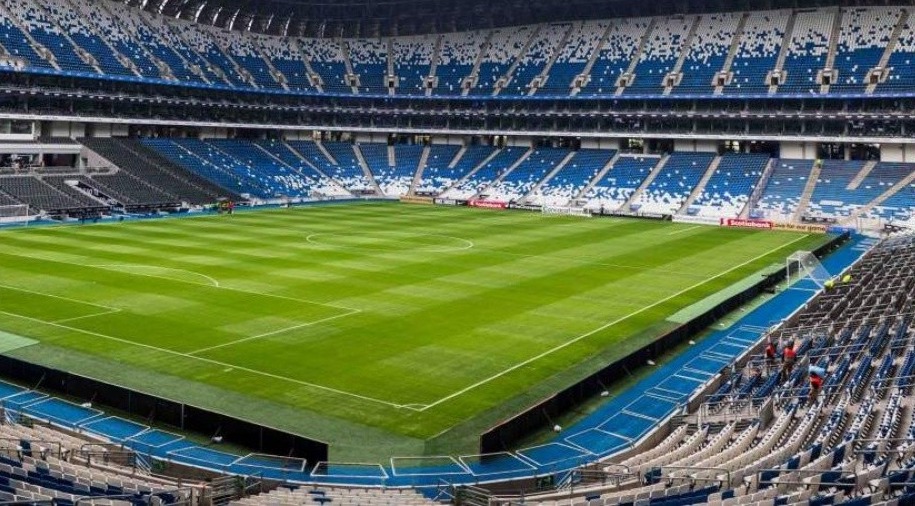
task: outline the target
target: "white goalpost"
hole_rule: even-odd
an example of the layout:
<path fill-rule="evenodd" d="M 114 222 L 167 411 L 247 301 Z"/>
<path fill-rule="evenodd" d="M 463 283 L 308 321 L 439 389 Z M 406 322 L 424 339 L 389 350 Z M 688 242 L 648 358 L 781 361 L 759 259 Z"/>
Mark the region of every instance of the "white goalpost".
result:
<path fill-rule="evenodd" d="M 787 277 L 787 281 L 789 285 L 795 280 L 809 279 L 813 281 L 818 287 L 822 289 L 827 281 L 832 278 L 832 276 L 813 253 L 808 251 L 797 251 L 788 257 L 786 261 Z"/>
<path fill-rule="evenodd" d="M 567 216 L 588 217 L 592 216 L 590 211 L 584 207 L 568 206 L 543 205 L 541 209 L 543 215 L 548 216 Z"/>
<path fill-rule="evenodd" d="M 25 204 L 18 204 L 14 205 L 0 205 L 0 225 L 13 224 L 18 224 L 27 225 L 32 217 L 29 211 L 29 206 Z"/>

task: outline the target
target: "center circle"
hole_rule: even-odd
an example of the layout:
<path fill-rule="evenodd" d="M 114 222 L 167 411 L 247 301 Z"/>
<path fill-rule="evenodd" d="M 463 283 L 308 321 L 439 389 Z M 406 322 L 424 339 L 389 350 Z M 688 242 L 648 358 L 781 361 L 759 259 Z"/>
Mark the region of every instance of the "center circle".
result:
<path fill-rule="evenodd" d="M 395 232 L 329 233 L 317 233 L 306 236 L 306 241 L 313 245 L 332 248 L 384 252 L 453 252 L 467 250 L 474 247 L 474 243 L 468 240 L 457 237 L 441 234 L 402 232 Z"/>

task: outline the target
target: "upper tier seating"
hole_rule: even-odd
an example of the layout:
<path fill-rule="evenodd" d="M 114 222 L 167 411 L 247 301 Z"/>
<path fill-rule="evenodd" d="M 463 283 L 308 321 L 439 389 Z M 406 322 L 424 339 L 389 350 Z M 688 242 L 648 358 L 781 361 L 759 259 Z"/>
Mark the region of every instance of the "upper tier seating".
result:
<path fill-rule="evenodd" d="M 878 91 L 891 91 L 911 89 L 915 84 L 915 16 L 910 15 L 903 28 L 896 45 L 891 54 L 887 66 L 889 73 L 886 82 L 881 84 L 877 87 Z"/>
<path fill-rule="evenodd" d="M 421 95 L 425 94 L 425 78 L 431 76 L 431 66 L 434 55 L 435 46 L 438 35 L 423 35 L 419 36 L 394 38 L 392 42 L 393 53 L 392 57 L 394 68 L 394 74 L 398 77 L 397 94 Z"/>
<path fill-rule="evenodd" d="M 133 57 L 135 53 L 141 48 L 152 57 L 163 63 L 174 78 L 180 81 L 205 83 L 191 69 L 191 64 L 178 53 L 179 47 L 171 47 L 175 40 L 161 35 L 159 31 L 164 25 L 159 18 L 154 18 L 147 21 L 141 12 L 124 4 L 103 0 L 97 8 L 91 9 L 103 16 L 105 12 L 110 12 L 113 16 L 112 24 L 121 26 L 126 34 L 130 34 L 133 38 L 133 42 L 125 42 L 125 44 L 137 46 L 137 51 L 130 51 L 122 50 L 122 54 L 131 58 L 145 76 L 148 65 L 142 58 Z"/>
<path fill-rule="evenodd" d="M 289 41 L 280 37 L 268 36 L 253 33 L 249 35 L 254 46 L 261 48 L 261 54 L 271 62 L 272 66 L 282 74 L 289 89 L 301 91 L 314 91 L 310 81 L 304 57 L 300 51 L 298 41 Z"/>
<path fill-rule="evenodd" d="M 550 23 L 464 32 L 360 39 L 280 37 L 220 28 L 157 15 L 110 0 L 84 0 L 76 4 L 67 0 L 7 0 L 6 10 L 0 9 L 0 52 L 19 59 L 3 60 L 8 67 L 24 66 L 24 71 L 71 72 L 135 79 L 172 80 L 200 85 L 309 93 L 506 96 L 615 96 L 619 90 L 619 78 L 632 68 L 631 80 L 621 91 L 628 95 L 715 94 L 713 79 L 720 71 L 729 71 L 732 78 L 723 88 L 724 94 L 767 94 L 772 86 L 766 76 L 777 68 L 784 47 L 784 82 L 773 89 L 779 94 L 820 93 L 819 73 L 826 66 L 830 49 L 834 45 L 836 80 L 827 90 L 838 93 L 866 93 L 870 74 L 890 45 L 886 82 L 876 85 L 877 92 L 915 88 L 915 35 L 911 19 L 903 25 L 897 44 L 893 36 L 903 10 L 898 7 L 843 7 L 835 41 L 831 40 L 839 11 L 831 8 L 717 13 Z M 680 80 L 669 87 L 665 77 L 676 69 Z M 734 47 L 733 61 L 727 58 Z"/>
<path fill-rule="evenodd" d="M 13 57 L 22 59 L 27 66 L 42 69 L 52 69 L 51 64 L 38 54 L 35 49 L 25 36 L 22 31 L 13 20 L 8 18 L 0 13 L 0 45 L 6 53 Z"/>
<path fill-rule="evenodd" d="M 746 93 L 767 93 L 768 89 L 766 78 L 769 72 L 775 69 L 779 53 L 782 46 L 791 12 L 787 11 L 752 12 L 747 19 L 731 68 L 733 75 L 731 82 L 725 87 L 725 93 L 735 94 Z"/>
<path fill-rule="evenodd" d="M 158 79 L 162 77 L 161 73 L 145 47 L 140 43 L 142 39 L 138 31 L 149 32 L 146 27 L 138 27 L 136 22 L 128 24 L 123 22 L 111 13 L 107 7 L 107 3 L 71 2 L 79 11 L 80 16 L 84 17 L 86 22 L 95 28 L 97 34 L 104 36 L 104 40 L 108 42 L 114 49 L 133 63 L 133 68 L 143 77 Z M 124 10 L 124 6 L 120 4 L 117 8 Z M 131 70 L 127 75 L 133 75 Z M 61 4 L 60 8 L 65 9 Z M 129 16 L 134 20 L 134 16 Z"/>
<path fill-rule="evenodd" d="M 658 19 L 634 70 L 634 81 L 626 89 L 626 94 L 660 94 L 663 90 L 665 78 L 677 62 L 692 26 L 696 20 L 696 16 L 684 16 Z"/>
<path fill-rule="evenodd" d="M 681 70 L 683 76 L 681 82 L 673 89 L 674 93 L 688 93 L 701 94 L 710 92 L 713 79 L 718 72 L 722 70 L 733 40 L 740 17 L 740 13 L 723 13 L 717 14 L 703 15 L 696 29 Z"/>
<path fill-rule="evenodd" d="M 217 42 L 218 40 L 223 44 L 227 44 L 229 35 L 217 28 L 201 29 L 196 24 L 179 20 L 170 23 L 171 28 L 176 35 L 186 41 L 188 48 L 198 54 L 197 59 L 202 61 L 208 68 L 211 74 L 216 77 L 210 81 L 217 82 L 223 82 L 231 86 L 240 87 L 250 86 L 250 82 L 240 73 L 234 61 L 229 58 Z"/>
<path fill-rule="evenodd" d="M 478 95 L 492 95 L 497 81 L 506 74 L 514 61 L 519 56 L 522 49 L 535 30 L 534 26 L 525 26 L 512 28 L 501 28 L 493 30 L 490 38 L 490 42 L 482 56 L 478 71 L 478 79 L 475 87 L 471 89 L 471 94 Z"/>
<path fill-rule="evenodd" d="M 597 50 L 604 33 L 609 25 L 607 21 L 586 21 L 573 24 L 565 45 L 561 48 L 549 72 L 546 83 L 536 94 L 541 95 L 555 95 L 559 96 L 568 95 L 571 85 L 576 77 L 582 74 L 593 52 Z"/>
<path fill-rule="evenodd" d="M 470 76 L 475 62 L 488 35 L 487 31 L 478 31 L 476 32 L 448 33 L 442 36 L 441 47 L 436 73 L 438 84 L 435 90 L 435 94 L 448 95 L 462 95 L 462 84 L 464 79 Z"/>
<path fill-rule="evenodd" d="M 604 44 L 600 47 L 598 56 L 591 70 L 590 79 L 580 94 L 586 96 L 613 95 L 617 88 L 617 80 L 628 69 L 630 61 L 634 57 L 642 38 L 649 26 L 650 18 L 617 19 L 611 24 Z"/>
<path fill-rule="evenodd" d="M 556 23 L 542 26 L 526 53 L 520 58 L 512 76 L 506 87 L 501 93 L 505 95 L 517 95 L 524 96 L 530 93 L 529 86 L 534 79 L 542 73 L 546 66 L 554 57 L 563 38 L 573 25 L 569 23 Z M 567 88 L 572 79 L 565 83 Z"/>
<path fill-rule="evenodd" d="M 826 67 L 826 58 L 829 51 L 829 40 L 832 30 L 835 16 L 834 12 L 809 11 L 796 14 L 794 27 L 786 58 L 783 67 L 786 74 L 785 80 L 779 87 L 779 91 L 797 93 L 819 93 L 820 86 L 817 80 L 818 71 Z"/>
<path fill-rule="evenodd" d="M 899 8 L 884 7 L 848 8 L 844 14 L 840 35 L 836 48 L 834 67 L 838 73 L 837 82 L 831 86 L 830 91 L 843 92 L 862 92 L 866 88 L 868 72 L 877 66 L 888 44 L 901 13 Z"/>
<path fill-rule="evenodd" d="M 353 72 L 359 76 L 360 83 L 359 88 L 360 93 L 387 94 L 387 86 L 385 77 L 388 73 L 387 68 L 388 57 L 386 43 L 379 39 L 356 39 L 348 42 L 350 60 L 352 65 Z"/>
<path fill-rule="evenodd" d="M 65 34 L 55 23 L 42 5 L 37 4 L 31 0 L 7 0 L 7 7 L 11 14 L 17 17 L 19 25 L 24 27 L 35 41 L 51 52 L 60 69 L 64 71 L 93 74 L 98 72 L 81 59 L 76 49 Z M 67 16 L 66 12 L 61 11 L 60 16 Z"/>
<path fill-rule="evenodd" d="M 266 61 L 250 36 L 243 33 L 238 34 L 224 30 L 210 27 L 207 31 L 211 39 L 216 43 L 217 49 L 210 48 L 205 54 L 213 55 L 208 59 L 217 63 L 226 75 L 237 74 L 243 69 L 248 73 L 256 86 L 267 89 L 274 89 L 281 88 L 280 83 L 272 75 Z M 237 79 L 231 76 L 235 84 L 243 86 L 251 82 L 246 78 Z M 236 64 L 231 64 L 230 59 Z"/>

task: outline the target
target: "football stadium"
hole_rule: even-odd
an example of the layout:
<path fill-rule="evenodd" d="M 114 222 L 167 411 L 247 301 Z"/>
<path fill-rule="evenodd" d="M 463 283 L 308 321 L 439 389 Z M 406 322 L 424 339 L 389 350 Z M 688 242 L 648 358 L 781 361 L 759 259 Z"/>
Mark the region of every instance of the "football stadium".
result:
<path fill-rule="evenodd" d="M 911 2 L 807 0 L 757 2 L 590 0 L 0 0 L 0 427 L 0 503 L 45 506 L 545 505 L 915 505 L 915 10 Z"/>

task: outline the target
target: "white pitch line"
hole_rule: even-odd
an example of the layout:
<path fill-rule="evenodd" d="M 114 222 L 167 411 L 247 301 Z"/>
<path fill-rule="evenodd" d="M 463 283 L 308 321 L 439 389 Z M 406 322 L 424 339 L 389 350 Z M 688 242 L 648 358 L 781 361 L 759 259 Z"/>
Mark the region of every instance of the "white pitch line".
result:
<path fill-rule="evenodd" d="M 672 232 L 671 232 L 667 234 L 668 236 L 672 235 L 676 235 L 682 233 L 704 227 L 703 225 L 696 225 L 691 227 L 690 227 Z"/>
<path fill-rule="evenodd" d="M 62 323 L 75 321 L 85 319 L 103 316 L 118 313 L 123 310 L 116 308 L 109 311 L 102 312 L 98 313 L 75 317 L 58 320 L 54 321 L 54 323 Z"/>
<path fill-rule="evenodd" d="M 207 363 L 225 368 L 235 369 L 258 375 L 292 383 L 366 401 L 385 405 L 399 409 L 409 409 L 413 411 L 421 411 L 408 405 L 403 405 L 390 402 L 325 386 L 312 383 L 228 363 L 191 355 L 185 353 L 115 337 L 96 332 L 38 319 L 4 311 L 0 311 L 0 313 L 30 321 L 106 339 L 125 344 L 144 348 Z"/>
<path fill-rule="evenodd" d="M 566 342 L 506 369 L 494 375 L 479 381 L 461 390 L 440 399 L 419 410 L 424 411 L 461 395 L 498 378 L 567 347 L 615 325 L 677 297 L 722 276 L 802 240 L 810 235 L 806 234 L 789 242 L 720 273 L 658 301 L 576 337 Z"/>
<path fill-rule="evenodd" d="M 45 293 L 4 284 L 0 284 L 0 288 L 13 290 L 31 294 L 44 296 L 60 300 L 64 300 L 69 302 L 73 302 L 81 304 L 109 310 L 119 310 L 119 308 L 104 305 L 85 301 L 79 300 L 57 295 Z"/>
<path fill-rule="evenodd" d="M 359 310 L 353 311 L 324 318 L 264 333 L 239 339 L 232 341 L 192 351 L 186 354 L 193 355 L 246 342 L 276 335 L 333 320 L 359 313 Z"/>
<path fill-rule="evenodd" d="M 57 263 L 76 266 L 86 268 L 94 268 L 102 270 L 117 272 L 123 274 L 147 277 L 153 278 L 222 290 L 234 291 L 234 292 L 292 301 L 350 311 L 361 311 L 360 309 L 333 304 L 268 293 L 258 292 L 225 286 L 214 286 L 208 283 L 202 283 L 181 279 L 136 272 L 122 271 L 117 271 L 111 268 L 101 267 L 95 265 L 72 262 L 56 259 L 49 259 L 36 257 L 17 253 L 5 252 L 0 252 L 0 256 L 7 255 L 33 260 Z M 140 264 L 126 264 L 129 265 L 142 265 Z"/>
<path fill-rule="evenodd" d="M 92 267 L 101 268 L 110 270 L 138 268 L 147 268 L 158 269 L 176 272 L 183 272 L 197 276 L 208 280 L 214 287 L 221 288 L 219 281 L 207 275 L 193 271 L 185 269 L 167 267 L 138 264 L 95 264 L 90 266 Z M 162 276 L 161 277 L 165 279 L 173 279 Z M 121 273 L 125 271 L 117 271 Z"/>
<path fill-rule="evenodd" d="M 464 245 L 459 247 L 452 246 L 419 245 L 400 240 L 390 240 L 386 242 L 397 244 L 401 244 L 418 248 L 423 248 L 426 246 L 430 246 L 434 249 L 425 249 L 422 251 L 431 252 L 447 252 L 464 251 L 476 247 L 473 241 L 450 235 L 419 233 L 405 235 L 404 238 L 415 237 L 439 237 L 456 240 L 464 243 Z M 364 247 L 356 245 L 350 246 L 343 246 L 323 243 L 314 239 L 323 236 L 336 237 L 349 235 L 347 234 L 325 232 L 327 233 L 312 233 L 306 237 L 306 242 L 317 246 L 328 247 L 334 249 L 347 249 L 366 250 L 387 253 L 395 253 L 398 251 L 380 248 Z"/>

